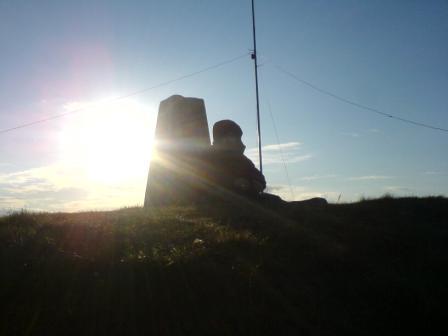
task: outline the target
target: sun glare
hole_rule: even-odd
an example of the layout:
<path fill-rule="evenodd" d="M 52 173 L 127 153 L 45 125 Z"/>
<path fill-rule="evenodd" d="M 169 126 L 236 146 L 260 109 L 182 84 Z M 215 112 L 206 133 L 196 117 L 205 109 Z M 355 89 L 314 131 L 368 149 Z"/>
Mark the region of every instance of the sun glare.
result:
<path fill-rule="evenodd" d="M 64 163 L 75 167 L 91 181 L 110 183 L 120 182 L 138 177 L 146 176 L 152 150 L 152 136 L 154 131 L 155 117 L 154 107 L 145 105 L 129 99 L 111 102 L 101 101 L 90 103 L 76 102 L 65 105 L 65 109 L 69 111 L 81 108 L 86 109 L 75 116 L 66 119 L 59 140 L 61 158 Z"/>

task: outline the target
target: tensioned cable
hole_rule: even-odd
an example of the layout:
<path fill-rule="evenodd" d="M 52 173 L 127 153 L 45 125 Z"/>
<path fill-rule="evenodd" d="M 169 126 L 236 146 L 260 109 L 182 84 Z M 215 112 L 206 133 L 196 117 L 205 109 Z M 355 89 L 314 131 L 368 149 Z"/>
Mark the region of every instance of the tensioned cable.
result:
<path fill-rule="evenodd" d="M 289 186 L 291 195 L 292 197 L 292 201 L 296 200 L 295 199 L 295 194 L 292 185 L 289 173 L 285 159 L 283 150 L 280 141 L 275 121 L 273 115 L 271 105 L 269 100 L 268 98 L 267 104 L 268 102 L 268 107 L 270 115 L 271 120 L 273 125 L 275 136 L 276 136 L 277 144 L 281 158 L 286 176 L 287 181 Z"/>
<path fill-rule="evenodd" d="M 322 89 L 311 83 L 300 78 L 296 75 L 291 72 L 286 70 L 278 65 L 273 65 L 276 69 L 292 78 L 297 81 L 321 93 L 343 102 L 374 113 L 393 119 L 403 122 L 430 129 L 446 132 L 448 132 L 448 129 L 435 126 L 429 124 L 423 123 L 400 117 L 387 113 L 381 111 L 371 107 L 354 102 L 348 99 L 344 98 L 326 90 Z"/>
<path fill-rule="evenodd" d="M 160 83 L 153 86 L 132 92 L 128 94 L 116 97 L 106 100 L 106 102 L 112 102 L 124 99 L 133 96 L 138 95 L 157 88 L 168 85 L 175 82 L 209 71 L 217 68 L 234 62 L 246 56 L 250 55 L 250 53 L 246 53 L 230 59 L 229 59 L 194 72 L 169 80 Z M 62 113 L 45 118 L 22 124 L 6 129 L 0 130 L 0 134 L 2 134 L 15 130 L 35 125 L 41 123 L 56 119 L 88 109 L 88 106 L 73 110 L 68 112 Z"/>
<path fill-rule="evenodd" d="M 286 177 L 287 182 L 289 187 L 292 199 L 293 200 L 295 200 L 295 194 L 292 185 L 290 177 L 285 158 L 282 146 L 281 145 L 280 139 L 275 121 L 273 114 L 271 105 L 270 100 L 265 87 L 262 87 L 264 94 L 267 98 L 266 97 L 269 112 L 273 127 L 277 143 L 277 148 L 281 158 Z M 260 76 L 260 82 L 263 83 L 262 76 Z"/>

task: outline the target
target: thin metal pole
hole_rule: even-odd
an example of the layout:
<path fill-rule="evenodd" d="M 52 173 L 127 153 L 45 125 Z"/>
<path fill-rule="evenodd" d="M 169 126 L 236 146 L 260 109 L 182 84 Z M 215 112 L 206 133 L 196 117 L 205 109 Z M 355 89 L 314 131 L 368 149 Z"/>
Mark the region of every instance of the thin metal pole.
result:
<path fill-rule="evenodd" d="M 256 40 L 255 17 L 254 0 L 252 0 L 252 15 L 253 37 L 253 48 L 254 46 L 253 52 L 251 56 L 254 61 L 255 80 L 256 92 L 256 97 L 257 119 L 257 126 L 258 144 L 259 158 L 259 162 L 260 172 L 263 173 L 262 156 L 261 136 L 260 117 L 259 99 L 258 76 L 258 68 L 257 53 Z"/>

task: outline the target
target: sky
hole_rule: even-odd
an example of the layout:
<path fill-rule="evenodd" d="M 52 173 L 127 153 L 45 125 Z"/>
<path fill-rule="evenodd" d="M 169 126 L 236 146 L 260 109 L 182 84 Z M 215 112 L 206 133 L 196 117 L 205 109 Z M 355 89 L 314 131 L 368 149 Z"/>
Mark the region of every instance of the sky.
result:
<path fill-rule="evenodd" d="M 0 130 L 71 112 L 63 117 L 0 134 L 0 212 L 22 209 L 45 211 L 73 211 L 110 209 L 143 204 L 154 130 L 159 102 L 173 94 L 204 98 L 210 126 L 220 119 L 233 119 L 241 125 L 247 154 L 257 164 L 256 109 L 253 64 L 249 54 L 252 47 L 251 7 L 249 0 L 79 1 L 0 1 Z M 401 122 L 343 102 L 301 83 L 278 69 L 283 69 L 318 88 L 353 102 L 399 117 L 448 129 L 448 3 L 444 1 L 282 1 L 256 0 L 257 37 L 260 83 L 262 141 L 264 160 L 263 172 L 267 178 L 269 191 L 290 201 L 323 196 L 331 202 L 349 202 L 391 194 L 398 196 L 448 195 L 448 133 Z M 131 94 L 239 57 L 236 61 L 136 94 Z"/>

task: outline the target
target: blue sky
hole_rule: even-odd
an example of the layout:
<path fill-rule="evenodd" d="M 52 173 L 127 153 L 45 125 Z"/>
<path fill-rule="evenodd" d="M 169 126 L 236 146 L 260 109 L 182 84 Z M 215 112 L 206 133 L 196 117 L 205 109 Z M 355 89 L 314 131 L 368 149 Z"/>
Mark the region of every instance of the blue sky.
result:
<path fill-rule="evenodd" d="M 200 97 L 205 100 L 210 127 L 216 120 L 231 118 L 242 126 L 248 155 L 256 159 L 256 129 L 253 67 L 249 56 L 227 65 L 106 106 L 98 107 L 97 102 L 109 97 L 121 96 L 195 71 L 248 52 L 252 48 L 249 0 L 213 1 L 78 1 L 0 2 L 0 40 L 2 60 L 0 79 L 0 128 L 4 129 L 81 107 L 84 111 L 59 119 L 0 135 L 0 209 L 25 208 L 50 211 L 111 208 L 142 203 L 158 102 L 172 94 Z M 376 115 L 318 92 L 277 71 L 278 65 L 318 87 L 345 98 L 400 117 L 448 129 L 448 43 L 448 5 L 446 1 L 275 1 L 256 0 L 260 68 L 261 118 L 266 161 L 265 172 L 270 189 L 287 199 L 323 196 L 332 201 L 355 201 L 362 197 L 376 197 L 388 193 L 402 196 L 448 195 L 448 133 L 418 127 Z M 279 152 L 272 119 L 277 127 L 283 156 Z M 291 177 L 287 181 L 283 160 Z M 107 168 L 107 174 L 97 172 Z M 123 165 L 124 157 L 130 166 Z"/>

